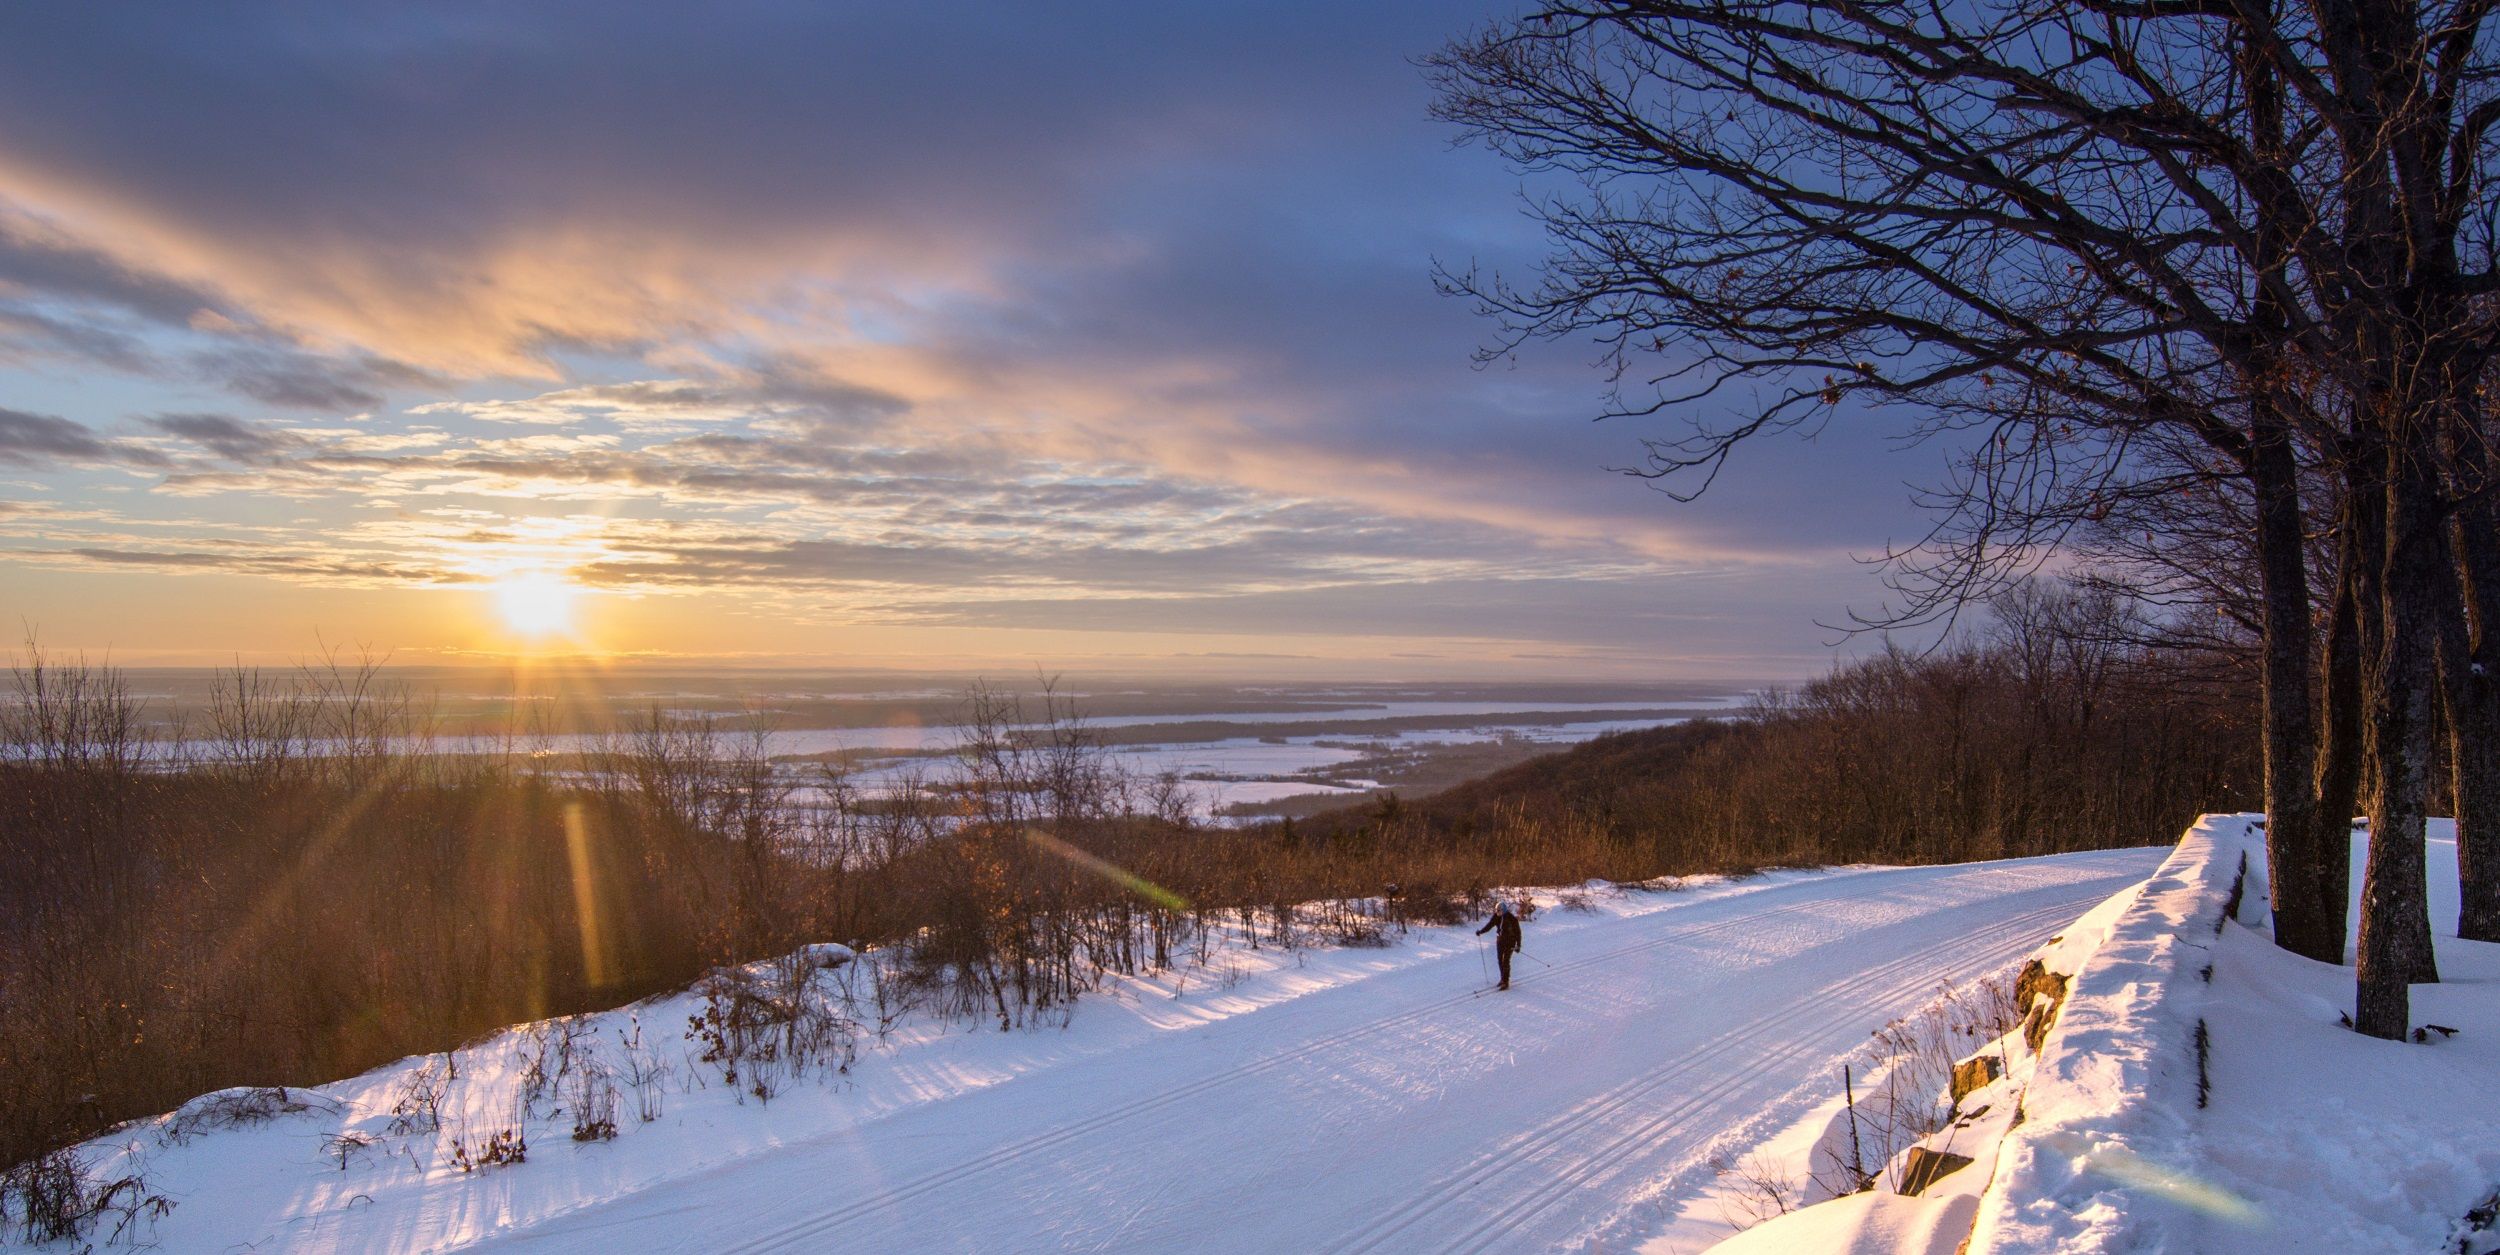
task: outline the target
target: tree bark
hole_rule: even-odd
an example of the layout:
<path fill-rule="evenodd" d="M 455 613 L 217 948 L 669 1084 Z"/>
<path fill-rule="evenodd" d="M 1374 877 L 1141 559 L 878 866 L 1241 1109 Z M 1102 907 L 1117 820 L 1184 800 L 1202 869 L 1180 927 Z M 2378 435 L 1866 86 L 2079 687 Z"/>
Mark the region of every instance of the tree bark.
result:
<path fill-rule="evenodd" d="M 2320 741 L 2316 775 L 2318 800 L 2318 876 L 2314 887 L 2319 914 L 2333 921 L 2334 947 L 2328 961 L 2342 964 L 2350 930 L 2352 818 L 2359 813 L 2366 720 L 2364 689 L 2366 586 L 2375 583 L 2368 574 L 2372 564 L 2364 547 L 2374 542 L 2379 528 L 2362 526 L 2363 502 L 2380 509 L 2376 495 L 2352 488 L 2338 525 L 2337 577 L 2327 625 L 2322 666 Z"/>
<path fill-rule="evenodd" d="M 2455 550 L 2455 579 L 2461 613 L 2442 636 L 2442 665 L 2455 783 L 2455 815 L 2461 896 L 2456 935 L 2467 940 L 2500 941 L 2500 513 L 2488 497 L 2468 502 L 2451 522 L 2447 536 Z"/>
<path fill-rule="evenodd" d="M 2248 469 L 2256 506 L 2255 537 L 2264 609 L 2262 663 L 2264 750 L 2268 856 L 2276 944 L 2303 956 L 2331 963 L 2341 961 L 2345 927 L 2341 900 L 2329 911 L 2322 885 L 2325 843 L 2322 818 L 2316 768 L 2319 749 L 2305 527 L 2298 486 L 2298 470 L 2288 429 L 2271 407 L 2260 403 L 2253 418 Z"/>
<path fill-rule="evenodd" d="M 2443 610 L 2438 563 L 2446 561 L 2445 532 L 2427 420 L 2408 414 L 2385 443 L 2387 496 L 2385 560 L 2380 574 L 2380 631 L 2369 683 L 2369 756 L 2376 776 L 2365 874 L 2356 985 L 2356 1028 L 2368 1036 L 2399 1040 L 2410 1030 L 2409 984 L 2437 980 L 2427 915 L 2424 846 L 2437 623 Z"/>

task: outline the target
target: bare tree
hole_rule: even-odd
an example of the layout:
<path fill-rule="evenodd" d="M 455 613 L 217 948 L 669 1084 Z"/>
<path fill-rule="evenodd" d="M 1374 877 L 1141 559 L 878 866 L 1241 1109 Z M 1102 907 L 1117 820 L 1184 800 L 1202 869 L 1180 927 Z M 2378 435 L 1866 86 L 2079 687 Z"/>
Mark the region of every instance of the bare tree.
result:
<path fill-rule="evenodd" d="M 2464 423 L 2464 388 L 2493 350 L 2475 298 L 2493 286 L 2486 135 L 2496 118 L 2484 0 L 2433 4 L 2163 0 L 1934 6 L 1835 0 L 1776 3 L 1552 3 L 1431 57 L 1443 115 L 1528 168 L 1577 176 L 1579 190 L 1533 203 L 1557 247 L 1538 281 L 1523 287 L 1465 271 L 1443 279 L 1503 321 L 1497 356 L 1530 337 L 1596 337 L 1614 374 L 1613 414 L 1676 417 L 1678 433 L 1651 439 L 1648 470 L 1684 498 L 1704 491 L 1738 445 L 1761 434 L 1867 419 L 1960 449 L 1959 471 L 1930 496 L 1941 520 L 1926 544 L 1894 556 L 1901 600 L 1878 625 L 1942 618 L 2027 573 L 2115 502 L 2160 495 L 2215 475 L 2243 480 L 2257 581 L 2278 941 L 2321 958 L 2340 953 L 2345 907 L 2328 871 L 2345 818 L 2323 802 L 2318 658 L 2311 613 L 2308 482 L 2384 488 L 2341 511 L 2375 790 L 2357 1019 L 2376 1036 L 2405 1031 L 2404 983 L 2431 974 L 2421 846 L 2435 626 L 2462 610 L 2437 579 L 2456 502 L 2441 474 L 2439 437 Z M 2303 452 L 2344 475 L 2304 476 Z"/>

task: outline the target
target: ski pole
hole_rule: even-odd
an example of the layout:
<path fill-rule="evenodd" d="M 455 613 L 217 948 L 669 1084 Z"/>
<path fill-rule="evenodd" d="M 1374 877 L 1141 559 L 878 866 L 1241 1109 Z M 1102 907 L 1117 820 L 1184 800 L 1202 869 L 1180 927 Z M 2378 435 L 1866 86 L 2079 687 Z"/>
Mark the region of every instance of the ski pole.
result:
<path fill-rule="evenodd" d="M 1514 953 L 1538 962 L 1542 966 L 1550 970 L 1553 965 L 1535 956 L 1525 954 L 1524 947 Z"/>

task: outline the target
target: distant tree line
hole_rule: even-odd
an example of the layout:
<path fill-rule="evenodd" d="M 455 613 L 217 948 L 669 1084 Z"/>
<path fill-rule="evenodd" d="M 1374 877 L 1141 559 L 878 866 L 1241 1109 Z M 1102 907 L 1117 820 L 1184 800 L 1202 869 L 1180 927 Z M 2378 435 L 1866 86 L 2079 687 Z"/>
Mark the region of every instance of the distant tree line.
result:
<path fill-rule="evenodd" d="M 1897 600 L 1871 626 L 1935 622 L 2058 559 L 2246 628 L 2260 662 L 2270 872 L 2278 943 L 2326 962 L 2344 958 L 2350 817 L 2359 804 L 2372 819 L 2356 970 L 2357 1027 L 2383 1039 L 2408 1031 L 2409 984 L 2437 978 L 2424 893 L 2424 828 L 2441 741 L 2454 759 L 2464 938 L 2500 937 L 2500 470 L 2488 397 L 2500 335 L 2493 132 L 2500 114 L 2493 6 L 2484 0 L 1993 0 L 1945 6 L 1834 0 L 1563 0 L 1463 37 L 1429 60 L 1442 115 L 1525 168 L 1571 176 L 1572 188 L 1532 199 L 1554 249 L 1529 281 L 1452 269 L 1442 282 L 1501 320 L 1496 356 L 1533 337 L 1597 338 L 1614 368 L 1613 413 L 1666 420 L 1645 471 L 1678 496 L 1698 495 L 1748 439 L 1835 422 L 1877 423 L 1950 449 L 1953 470 L 1924 494 L 1939 520 L 1926 542 L 1893 554 Z"/>
<path fill-rule="evenodd" d="M 1932 651 L 1887 648 L 1803 685 L 1762 693 L 1742 718 L 1617 734 L 1411 803 L 1332 813 L 1303 824 L 1306 841 L 1372 834 L 1505 844 L 1527 834 L 1581 830 L 1622 851 L 1619 864 L 1657 873 L 1745 872 L 1765 867 L 1860 862 L 1911 864 L 1978 860 L 2160 843 L 2207 810 L 2255 804 L 2261 791 L 2249 689 L 2226 660 L 2184 659 L 2170 647 L 2140 643 L 2128 603 L 2107 591 L 2027 584 L 2001 595 L 1987 625 Z"/>

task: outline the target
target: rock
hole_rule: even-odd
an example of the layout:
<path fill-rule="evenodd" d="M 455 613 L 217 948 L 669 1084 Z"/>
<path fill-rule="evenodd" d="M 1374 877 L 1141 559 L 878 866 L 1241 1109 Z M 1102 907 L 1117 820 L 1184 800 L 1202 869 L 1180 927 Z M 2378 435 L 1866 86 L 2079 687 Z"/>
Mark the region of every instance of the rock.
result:
<path fill-rule="evenodd" d="M 2017 1004 L 2026 1008 L 2038 997 L 2045 996 L 2053 1002 L 2062 1002 L 2067 982 L 2065 976 L 2047 969 L 2039 959 L 2035 958 L 2028 961 L 2018 975 L 2015 994 Z"/>
<path fill-rule="evenodd" d="M 2048 970 L 2037 958 L 2026 963 L 2017 978 L 2016 1003 L 2025 1009 L 2024 1040 L 2035 1055 L 2039 1052 L 2066 994 L 2068 982 L 2065 976 Z"/>
<path fill-rule="evenodd" d="M 1951 1101 L 1957 1107 L 1970 1094 L 2000 1078 L 2004 1074 L 1999 1055 L 1983 1054 L 1955 1064 L 1952 1069 L 1950 1089 Z"/>
<path fill-rule="evenodd" d="M 1943 1177 L 1970 1165 L 1973 1161 L 1970 1157 L 1932 1150 L 1923 1147 L 1913 1147 L 1905 1155 L 1899 1193 L 1914 1196 L 1921 1194 Z"/>

